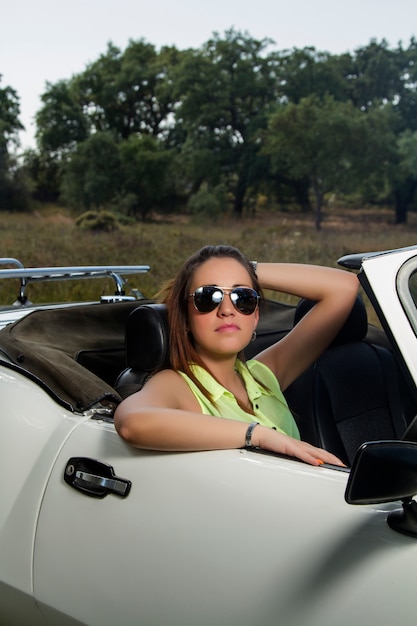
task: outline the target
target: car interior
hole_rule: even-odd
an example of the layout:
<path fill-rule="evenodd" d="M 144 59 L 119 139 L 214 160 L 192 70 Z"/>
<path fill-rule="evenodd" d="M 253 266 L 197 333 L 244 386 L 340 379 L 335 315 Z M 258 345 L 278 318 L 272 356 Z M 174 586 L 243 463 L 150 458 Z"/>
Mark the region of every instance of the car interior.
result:
<path fill-rule="evenodd" d="M 86 305 L 63 308 L 37 310 L 0 330 L 0 353 L 6 366 L 20 371 L 40 385 L 61 404 L 74 412 L 103 409 L 111 419 L 116 406 L 123 398 L 140 389 L 152 373 L 169 365 L 169 336 L 165 306 L 150 300 Z M 343 328 L 324 354 L 284 392 L 299 427 L 302 438 L 310 443 L 331 450 L 350 467 L 358 447 L 364 442 L 383 439 L 401 439 L 417 412 L 416 402 L 389 347 L 383 331 L 369 325 L 363 300 L 359 297 Z M 267 346 L 283 337 L 314 303 L 301 300 L 297 307 L 269 300 L 261 302 L 261 313 L 256 340 L 249 345 L 244 356 L 250 358 Z"/>
<path fill-rule="evenodd" d="M 380 439 L 401 439 L 415 411 L 414 403 L 401 378 L 396 362 L 390 350 L 367 340 L 368 324 L 366 309 L 362 299 L 358 297 L 350 316 L 332 344 L 318 360 L 286 390 L 285 396 L 297 422 L 303 439 L 333 452 L 350 466 L 358 448 L 363 442 Z M 169 333 L 164 304 L 147 304 L 136 309 L 130 314 L 126 329 L 126 351 L 127 367 L 116 380 L 115 388 L 123 398 L 140 389 L 153 372 L 169 366 Z M 302 300 L 294 311 L 295 325 L 314 303 Z M 250 358 L 262 349 L 265 338 L 265 334 L 251 345 L 245 357 Z"/>

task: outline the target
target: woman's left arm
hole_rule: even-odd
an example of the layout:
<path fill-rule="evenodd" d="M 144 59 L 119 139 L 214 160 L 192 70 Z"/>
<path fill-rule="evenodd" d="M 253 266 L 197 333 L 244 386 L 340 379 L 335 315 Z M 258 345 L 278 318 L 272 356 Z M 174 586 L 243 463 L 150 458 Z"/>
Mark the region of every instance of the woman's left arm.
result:
<path fill-rule="evenodd" d="M 312 265 L 272 263 L 258 263 L 257 268 L 258 279 L 262 288 L 286 293 L 318 302 L 283 339 L 260 353 L 256 358 L 269 366 L 278 378 L 282 390 L 289 386 L 309 365 L 315 361 L 335 337 L 350 313 L 357 295 L 359 283 L 356 275 L 344 270 Z"/>

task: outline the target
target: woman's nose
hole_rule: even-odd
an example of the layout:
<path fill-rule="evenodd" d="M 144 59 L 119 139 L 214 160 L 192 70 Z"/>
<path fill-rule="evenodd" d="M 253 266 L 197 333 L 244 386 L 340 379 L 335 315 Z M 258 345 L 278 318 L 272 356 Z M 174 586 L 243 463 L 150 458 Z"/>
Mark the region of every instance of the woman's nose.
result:
<path fill-rule="evenodd" d="M 235 309 L 234 308 L 231 298 L 231 294 L 229 293 L 225 293 L 223 299 L 218 308 L 218 314 L 221 316 L 227 316 L 233 314 Z"/>

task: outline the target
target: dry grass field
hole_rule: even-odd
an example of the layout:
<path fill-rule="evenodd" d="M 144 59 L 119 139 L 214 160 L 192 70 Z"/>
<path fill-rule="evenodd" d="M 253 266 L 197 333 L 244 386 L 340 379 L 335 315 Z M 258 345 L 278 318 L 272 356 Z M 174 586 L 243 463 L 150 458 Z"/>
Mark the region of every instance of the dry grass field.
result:
<path fill-rule="evenodd" d="M 69 265 L 142 264 L 151 265 L 149 274 L 131 278 L 128 288 L 139 287 L 147 296 L 152 296 L 164 280 L 172 276 L 185 258 L 201 246 L 208 243 L 226 243 L 237 246 L 251 258 L 259 260 L 312 263 L 336 266 L 337 258 L 348 253 L 381 250 L 417 244 L 417 213 L 410 213 L 407 225 L 393 225 L 394 215 L 393 210 L 379 209 L 340 209 L 327 210 L 321 232 L 315 231 L 313 215 L 298 213 L 260 213 L 256 216 L 238 221 L 228 218 L 211 223 L 195 222 L 187 216 L 161 218 L 120 227 L 116 233 L 96 233 L 80 230 L 75 224 L 75 218 L 64 209 L 50 207 L 31 214 L 18 214 L 0 213 L 0 256 L 18 258 L 27 267 Z M 104 285 L 91 280 L 65 283 L 50 283 L 30 288 L 30 296 L 33 301 L 72 300 L 99 297 Z M 0 284 L 0 304 L 10 304 L 17 293 L 11 291 L 10 280 Z M 105 292 L 111 293 L 111 284 Z"/>

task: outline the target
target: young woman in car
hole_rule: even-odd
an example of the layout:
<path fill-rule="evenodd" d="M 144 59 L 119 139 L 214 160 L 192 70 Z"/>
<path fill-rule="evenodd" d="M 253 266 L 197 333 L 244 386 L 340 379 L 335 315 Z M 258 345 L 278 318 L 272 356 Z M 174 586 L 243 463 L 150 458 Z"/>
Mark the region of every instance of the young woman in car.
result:
<path fill-rule="evenodd" d="M 330 453 L 300 440 L 298 429 L 282 393 L 323 351 L 337 334 L 349 314 L 357 295 L 358 283 L 356 275 L 341 270 L 311 265 L 251 262 L 235 247 L 221 245 L 206 246 L 189 258 L 165 291 L 170 337 L 170 359 L 172 368 L 156 372 L 140 391 L 123 400 L 115 412 L 115 427 L 122 438 L 137 448 L 171 451 L 190 451 L 255 447 L 295 457 L 314 465 L 325 463 L 341 464 L 340 460 Z M 259 353 L 255 358 L 245 362 L 242 351 L 254 337 L 259 318 L 259 301 L 262 289 L 279 291 L 316 301 L 315 305 L 283 339 Z"/>

